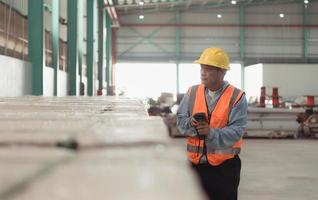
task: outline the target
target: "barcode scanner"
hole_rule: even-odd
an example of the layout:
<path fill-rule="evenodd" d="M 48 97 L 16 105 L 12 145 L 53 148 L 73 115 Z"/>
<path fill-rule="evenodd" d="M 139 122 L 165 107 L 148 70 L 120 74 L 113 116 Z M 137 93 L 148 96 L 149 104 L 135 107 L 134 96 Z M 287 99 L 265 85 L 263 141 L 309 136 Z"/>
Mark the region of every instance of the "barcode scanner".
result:
<path fill-rule="evenodd" d="M 207 122 L 208 121 L 205 113 L 204 112 L 201 112 L 194 114 L 193 117 L 197 122 Z"/>
<path fill-rule="evenodd" d="M 206 115 L 204 112 L 200 112 L 195 114 L 194 113 L 193 118 L 198 122 L 208 122 Z M 204 139 L 205 137 L 206 136 L 200 135 L 199 134 L 197 131 L 197 135 L 200 139 Z M 197 130 L 196 126 L 195 129 Z"/>

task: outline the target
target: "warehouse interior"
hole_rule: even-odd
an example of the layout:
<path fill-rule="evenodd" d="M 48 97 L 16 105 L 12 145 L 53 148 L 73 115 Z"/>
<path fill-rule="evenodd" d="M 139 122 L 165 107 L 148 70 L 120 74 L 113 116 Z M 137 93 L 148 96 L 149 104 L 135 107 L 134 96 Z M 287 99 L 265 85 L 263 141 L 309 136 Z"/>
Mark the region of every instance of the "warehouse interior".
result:
<path fill-rule="evenodd" d="M 238 196 L 241 200 L 318 200 L 317 146 L 318 128 L 318 0 L 0 0 L 0 165 L 0 200 L 87 199 L 196 199 L 208 199 L 203 190 L 195 173 L 191 170 L 187 157 L 186 139 L 177 127 L 176 113 L 181 100 L 192 85 L 200 84 L 200 65 L 194 63 L 204 49 L 211 47 L 220 47 L 229 54 L 230 68 L 224 77 L 230 84 L 244 91 L 248 103 L 247 122 L 241 154 L 242 166 Z"/>

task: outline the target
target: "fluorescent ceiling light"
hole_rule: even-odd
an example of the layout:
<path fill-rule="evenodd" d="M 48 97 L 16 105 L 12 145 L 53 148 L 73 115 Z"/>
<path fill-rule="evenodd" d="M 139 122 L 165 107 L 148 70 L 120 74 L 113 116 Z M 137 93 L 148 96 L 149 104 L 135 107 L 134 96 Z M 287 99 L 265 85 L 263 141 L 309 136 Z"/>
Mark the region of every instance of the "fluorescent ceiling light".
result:
<path fill-rule="evenodd" d="M 144 2 L 143 1 L 139 1 L 139 5 L 144 5 Z"/>
<path fill-rule="evenodd" d="M 284 18 L 284 14 L 282 13 L 279 14 L 280 18 Z"/>
<path fill-rule="evenodd" d="M 307 4 L 309 3 L 309 0 L 304 0 L 304 3 Z"/>
<path fill-rule="evenodd" d="M 235 5 L 237 3 L 236 0 L 232 0 L 231 3 L 231 4 Z"/>
<path fill-rule="evenodd" d="M 139 19 L 144 19 L 144 15 L 139 15 Z"/>
<path fill-rule="evenodd" d="M 218 18 L 222 18 L 222 15 L 221 14 L 217 14 L 217 15 Z"/>

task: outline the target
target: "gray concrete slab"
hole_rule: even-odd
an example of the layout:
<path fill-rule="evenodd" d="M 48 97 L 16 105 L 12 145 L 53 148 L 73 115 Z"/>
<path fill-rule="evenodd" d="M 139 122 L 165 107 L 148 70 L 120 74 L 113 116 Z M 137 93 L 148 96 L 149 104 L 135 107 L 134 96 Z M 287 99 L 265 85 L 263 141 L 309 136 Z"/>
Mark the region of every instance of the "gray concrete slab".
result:
<path fill-rule="evenodd" d="M 11 143 L 22 144 L 23 142 L 27 144 L 36 144 L 43 145 L 47 144 L 51 145 L 59 141 L 74 138 L 78 135 L 92 135 L 100 132 L 104 134 L 105 131 L 101 131 L 98 129 L 107 127 L 108 132 L 112 131 L 110 128 L 117 130 L 117 128 L 127 131 L 127 137 L 130 137 L 130 132 L 125 128 L 133 125 L 134 120 L 140 124 L 136 119 L 142 118 L 142 124 L 148 117 L 144 105 L 137 101 L 125 98 L 109 97 L 84 97 L 80 98 L 68 97 L 59 98 L 53 97 L 20 97 L 18 98 L 0 98 L 0 111 L 2 114 L 0 117 L 0 144 Z M 116 137 L 112 137 L 112 141 Z"/>
<path fill-rule="evenodd" d="M 111 117 L 101 118 L 99 122 L 96 122 L 92 128 L 87 132 L 83 134 L 78 135 L 76 139 L 82 147 L 91 147 L 95 145 L 116 145 L 136 143 L 142 142 L 159 143 L 168 143 L 172 140 L 168 136 L 167 130 L 161 118 L 159 117 L 137 117 L 134 116 L 130 117 Z"/>
<path fill-rule="evenodd" d="M 119 200 L 136 199 L 140 200 L 157 199 L 205 199 L 188 164 L 184 156 L 184 151 L 177 147 L 171 147 L 163 145 L 149 145 L 151 146 L 129 147 L 124 147 L 112 149 L 88 151 L 80 152 L 76 159 L 64 165 L 60 165 L 54 172 L 42 179 L 35 182 L 22 193 L 16 196 L 15 200 L 21 200 L 66 199 L 75 199 L 79 200 L 96 199 L 114 199 Z"/>
<path fill-rule="evenodd" d="M 0 173 L 0 179 L 5 181 L 0 186 L 0 200 L 15 199 L 103 199 L 107 198 L 120 199 L 205 199 L 201 191 L 196 178 L 188 167 L 184 149 L 172 145 L 173 140 L 168 137 L 167 129 L 160 117 L 148 117 L 144 107 L 140 102 L 124 98 L 110 97 L 65 97 L 61 98 L 51 97 L 21 97 L 17 98 L 0 98 L 0 112 L 4 114 L 0 115 L 0 165 L 3 172 L 13 169 L 16 173 L 12 176 L 8 173 Z M 57 148 L 57 147 L 74 147 L 74 141 L 79 149 Z M 1 160 L 1 151 L 7 152 L 7 157 Z M 60 155 L 54 151 L 63 152 L 72 156 Z M 19 150 L 21 154 L 17 157 Z"/>
<path fill-rule="evenodd" d="M 126 98 L 122 97 L 109 97 L 111 96 L 103 97 L 75 97 L 71 96 L 65 97 L 47 97 L 27 96 L 22 97 L 6 97 L 8 98 L 2 97 L 0 99 L 0 109 L 2 112 L 9 111 L 9 112 L 16 111 L 21 113 L 26 112 L 41 112 L 54 111 L 72 113 L 84 112 L 88 113 L 105 112 L 109 112 L 113 111 L 120 112 L 139 112 L 139 114 L 143 113 L 146 116 L 145 109 L 139 100 Z"/>
<path fill-rule="evenodd" d="M 8 148 L 0 148 L 0 200 L 10 199 L 14 198 L 17 193 L 22 190 L 26 187 L 36 179 L 40 177 L 50 173 L 50 171 L 54 169 L 54 167 L 60 164 L 65 162 L 73 157 L 73 153 L 72 152 L 59 149 L 48 149 L 50 148 L 43 149 L 26 147 L 18 148 L 6 147 Z"/>

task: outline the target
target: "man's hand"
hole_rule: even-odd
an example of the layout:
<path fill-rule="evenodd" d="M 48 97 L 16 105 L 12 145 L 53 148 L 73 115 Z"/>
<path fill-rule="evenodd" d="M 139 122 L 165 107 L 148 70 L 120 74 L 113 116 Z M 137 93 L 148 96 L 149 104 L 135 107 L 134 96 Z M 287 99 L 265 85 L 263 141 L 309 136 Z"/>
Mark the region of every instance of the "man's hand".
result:
<path fill-rule="evenodd" d="M 210 127 L 208 123 L 204 121 L 200 122 L 199 122 L 192 117 L 191 116 L 191 121 L 190 121 L 192 126 L 195 127 L 199 134 L 200 135 L 206 136 L 208 135 L 210 131 Z"/>
<path fill-rule="evenodd" d="M 197 127 L 199 123 L 200 122 L 196 121 L 192 116 L 190 122 L 193 127 Z"/>
<path fill-rule="evenodd" d="M 206 122 L 199 122 L 197 126 L 196 125 L 197 132 L 198 130 L 199 135 L 202 135 L 207 136 L 208 135 L 210 131 L 210 127 L 208 123 Z"/>

